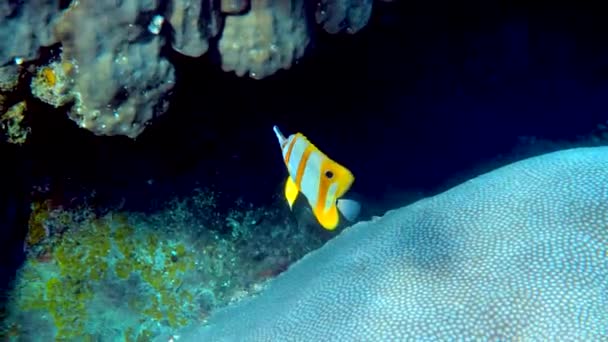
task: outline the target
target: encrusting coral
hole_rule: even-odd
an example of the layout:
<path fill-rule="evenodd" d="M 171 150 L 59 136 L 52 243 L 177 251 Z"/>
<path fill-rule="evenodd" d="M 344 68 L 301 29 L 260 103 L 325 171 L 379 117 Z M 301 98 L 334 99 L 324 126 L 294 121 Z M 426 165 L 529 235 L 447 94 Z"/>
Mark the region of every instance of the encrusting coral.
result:
<path fill-rule="evenodd" d="M 307 233 L 294 231 L 292 226 L 281 220 L 276 223 L 278 212 L 265 209 L 254 209 L 238 203 L 224 216 L 218 215 L 212 192 L 201 191 L 186 199 L 169 202 L 165 208 L 154 214 L 147 216 L 136 213 L 112 211 L 97 215 L 90 207 L 63 208 L 43 199 L 33 203 L 28 240 L 28 257 L 15 282 L 15 287 L 9 295 L 9 315 L 2 329 L 23 339 L 64 340 L 106 338 L 131 341 L 148 341 L 157 336 L 168 336 L 183 326 L 203 322 L 212 310 L 259 290 L 264 281 L 285 269 L 288 264 L 322 242 Z M 220 233 L 211 227 L 225 226 L 228 232 Z"/>

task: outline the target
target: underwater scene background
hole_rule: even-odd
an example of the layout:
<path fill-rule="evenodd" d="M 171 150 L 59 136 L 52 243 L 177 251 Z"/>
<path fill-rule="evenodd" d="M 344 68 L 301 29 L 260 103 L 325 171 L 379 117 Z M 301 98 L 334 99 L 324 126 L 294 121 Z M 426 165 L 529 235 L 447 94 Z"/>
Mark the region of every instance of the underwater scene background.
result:
<path fill-rule="evenodd" d="M 477 1 L 454 2 L 321 0 L 263 1 L 38 1 L 0 3 L 0 152 L 2 171 L 0 199 L 2 305 L 0 335 L 3 341 L 207 341 L 294 340 L 369 341 L 433 339 L 512 340 L 608 340 L 608 138 L 608 21 L 599 6 Z M 334 231 L 322 228 L 309 198 L 299 197 L 291 210 L 283 192 L 289 172 L 272 128 L 275 124 L 288 136 L 300 132 L 322 152 L 351 171 L 356 180 L 345 196 L 361 203 L 360 225 L 343 219 Z M 464 292 L 447 299 L 436 294 L 437 306 L 424 308 L 424 285 L 442 287 L 449 278 Z M 525 219 L 530 230 L 520 229 L 509 213 L 492 211 L 509 204 L 483 201 L 493 195 L 519 199 L 523 209 L 514 215 Z M 545 159 L 498 169 L 527 158 L 579 147 L 597 148 Z M 484 283 L 533 278 L 490 289 L 463 281 L 456 274 Z M 541 246 L 542 255 L 567 255 L 557 262 L 542 262 L 533 246 Z M 488 250 L 475 255 L 475 234 L 483 237 Z M 477 185 L 486 190 L 466 195 L 457 188 Z M 582 253 L 559 249 L 563 241 Z M 526 174 L 543 186 L 532 189 Z M 572 220 L 559 221 L 564 209 Z M 272 303 L 285 304 L 277 313 Z M 361 279 L 378 279 L 371 285 Z"/>

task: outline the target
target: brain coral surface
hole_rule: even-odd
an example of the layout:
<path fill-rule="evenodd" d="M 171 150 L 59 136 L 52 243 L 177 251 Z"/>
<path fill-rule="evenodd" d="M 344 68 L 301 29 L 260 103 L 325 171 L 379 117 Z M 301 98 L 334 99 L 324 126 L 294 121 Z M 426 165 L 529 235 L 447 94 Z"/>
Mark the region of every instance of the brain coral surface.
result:
<path fill-rule="evenodd" d="M 260 295 L 217 312 L 205 326 L 193 328 L 183 333 L 181 341 L 328 341 L 469 340 L 608 340 L 608 147 L 565 150 L 518 162 L 470 180 L 444 193 L 389 212 L 384 217 L 354 225 L 320 249 L 308 255 L 272 282 Z"/>

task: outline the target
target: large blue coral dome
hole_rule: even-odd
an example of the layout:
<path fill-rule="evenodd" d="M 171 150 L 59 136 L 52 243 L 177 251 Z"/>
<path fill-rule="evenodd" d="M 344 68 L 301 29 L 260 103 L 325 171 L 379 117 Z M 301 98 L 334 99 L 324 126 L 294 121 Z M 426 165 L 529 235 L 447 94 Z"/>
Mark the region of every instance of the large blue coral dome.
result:
<path fill-rule="evenodd" d="M 219 311 L 202 327 L 193 327 L 182 334 L 180 341 L 380 341 L 425 340 L 605 340 L 608 336 L 608 174 L 608 146 L 565 150 L 523 160 L 470 180 L 444 193 L 389 212 L 382 217 L 354 225 L 320 249 L 308 255 L 271 283 L 259 296 Z"/>

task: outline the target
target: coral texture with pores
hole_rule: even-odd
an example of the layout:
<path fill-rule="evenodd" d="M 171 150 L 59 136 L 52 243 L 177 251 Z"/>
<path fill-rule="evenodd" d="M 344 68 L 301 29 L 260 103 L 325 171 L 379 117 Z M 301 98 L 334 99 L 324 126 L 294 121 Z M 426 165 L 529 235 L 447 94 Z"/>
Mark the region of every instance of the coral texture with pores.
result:
<path fill-rule="evenodd" d="M 318 250 L 305 257 L 276 279 L 257 297 L 219 312 L 203 327 L 195 327 L 183 336 L 181 341 L 394 341 L 417 340 L 542 340 L 601 341 L 608 336 L 608 178 L 608 147 L 565 150 L 518 162 L 468 181 L 444 193 L 387 213 L 384 217 L 352 226 Z"/>

